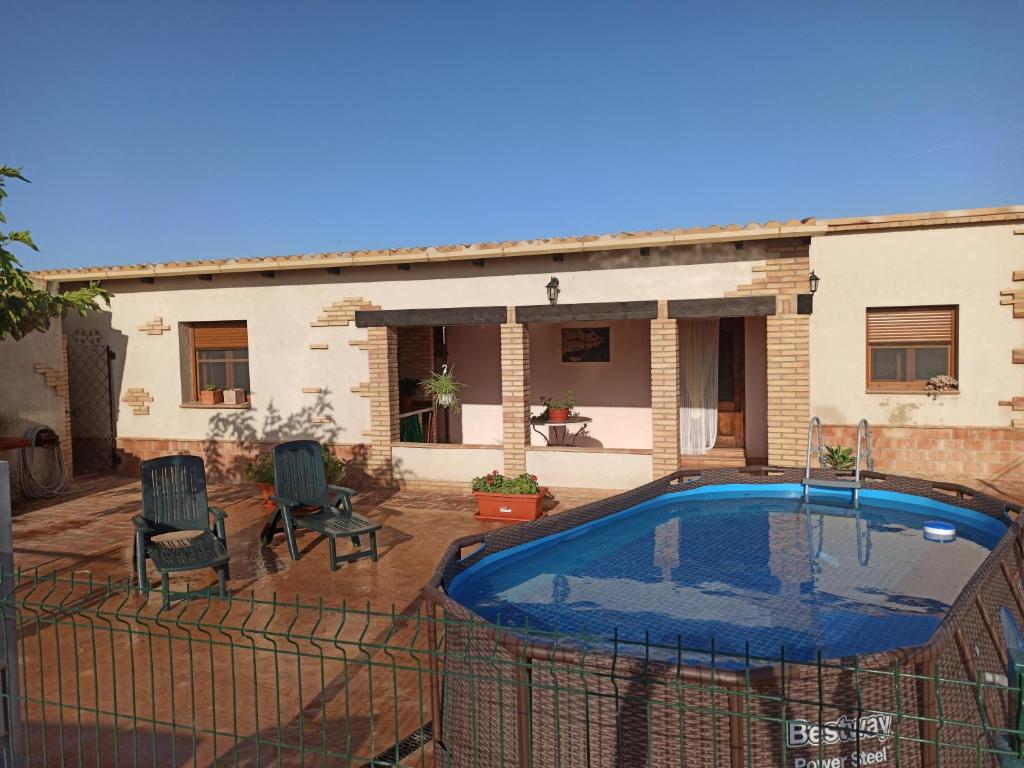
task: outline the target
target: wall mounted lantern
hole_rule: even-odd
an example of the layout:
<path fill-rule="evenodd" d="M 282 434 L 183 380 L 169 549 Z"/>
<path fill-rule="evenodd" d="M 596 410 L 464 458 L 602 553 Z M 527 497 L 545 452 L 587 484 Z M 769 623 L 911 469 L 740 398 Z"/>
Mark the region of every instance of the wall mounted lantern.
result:
<path fill-rule="evenodd" d="M 819 287 L 820 279 L 812 269 L 812 271 L 809 276 L 808 283 L 809 281 L 809 290 L 812 295 L 816 293 Z"/>
<path fill-rule="evenodd" d="M 552 276 L 550 280 L 545 287 L 546 287 L 547 297 L 550 305 L 554 306 L 557 302 L 560 290 L 558 277 Z"/>

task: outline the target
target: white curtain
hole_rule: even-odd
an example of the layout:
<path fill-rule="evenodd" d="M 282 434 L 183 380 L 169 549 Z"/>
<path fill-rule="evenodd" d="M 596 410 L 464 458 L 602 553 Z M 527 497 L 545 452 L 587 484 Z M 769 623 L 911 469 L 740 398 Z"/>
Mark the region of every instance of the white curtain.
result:
<path fill-rule="evenodd" d="M 685 455 L 703 455 L 714 446 L 717 436 L 718 365 L 719 349 L 719 319 L 679 321 L 679 349 L 681 373 L 681 453 Z"/>

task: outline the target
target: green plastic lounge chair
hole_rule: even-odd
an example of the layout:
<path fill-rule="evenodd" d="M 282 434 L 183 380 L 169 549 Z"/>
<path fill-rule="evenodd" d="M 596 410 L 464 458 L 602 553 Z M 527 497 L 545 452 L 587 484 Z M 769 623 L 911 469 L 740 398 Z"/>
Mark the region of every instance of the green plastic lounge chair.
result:
<path fill-rule="evenodd" d="M 270 497 L 276 507 L 261 534 L 261 540 L 268 546 L 282 523 L 291 558 L 294 562 L 300 559 L 295 533 L 297 527 L 321 533 L 328 540 L 331 571 L 336 570 L 340 563 L 368 556 L 376 563 L 378 559 L 376 534 L 382 525 L 352 511 L 351 497 L 357 494 L 351 489 L 327 484 L 320 443 L 312 440 L 300 440 L 280 444 L 273 449 L 276 494 Z M 339 557 L 337 553 L 336 538 L 347 537 L 359 548 L 361 535 L 369 535 L 369 550 L 361 550 Z"/>
<path fill-rule="evenodd" d="M 150 559 L 162 577 L 163 607 L 169 607 L 171 594 L 167 574 L 213 567 L 218 574 L 219 594 L 224 598 L 229 572 L 224 510 L 208 506 L 203 459 L 194 456 L 180 455 L 160 458 L 143 462 L 141 467 L 143 502 L 142 514 L 134 517 L 136 536 L 133 559 L 138 575 L 140 591 L 148 594 L 149 586 L 146 570 L 146 558 Z M 196 536 L 153 539 L 159 535 L 195 531 Z M 211 513 L 215 519 L 215 534 L 210 525 Z"/>

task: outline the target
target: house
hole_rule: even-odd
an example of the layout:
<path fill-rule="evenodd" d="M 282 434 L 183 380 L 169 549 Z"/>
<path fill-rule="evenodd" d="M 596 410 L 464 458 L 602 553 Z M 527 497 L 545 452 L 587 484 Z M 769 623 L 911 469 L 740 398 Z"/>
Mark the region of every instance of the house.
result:
<path fill-rule="evenodd" d="M 627 488 L 682 467 L 763 463 L 804 466 L 809 418 L 816 413 L 826 425 L 826 441 L 852 445 L 858 420 L 869 420 L 879 469 L 938 478 L 1023 479 L 1024 419 L 1024 291 L 1014 287 L 1024 272 L 1024 205 L 998 208 L 740 225 L 452 246 L 57 270 L 35 274 L 66 289 L 98 279 L 114 294 L 109 312 L 64 320 L 69 362 L 65 370 L 74 397 L 76 366 L 108 359 L 108 386 L 113 406 L 106 416 L 72 411 L 69 425 L 55 425 L 73 445 L 75 466 L 100 467 L 117 455 L 123 470 L 134 472 L 139 460 L 178 451 L 204 455 L 213 471 L 235 477 L 248 459 L 281 439 L 307 434 L 326 442 L 377 483 L 458 484 L 498 467 L 508 473 L 531 472 L 553 487 Z M 409 386 L 445 364 L 464 385 L 461 412 L 434 411 Z M 530 422 L 543 412 L 542 396 L 560 397 L 570 389 L 588 422 L 557 428 Z M 199 393 L 210 384 L 246 390 L 244 403 L 203 405 Z M 957 380 L 954 388 L 929 393 L 926 382 L 939 374 Z"/>

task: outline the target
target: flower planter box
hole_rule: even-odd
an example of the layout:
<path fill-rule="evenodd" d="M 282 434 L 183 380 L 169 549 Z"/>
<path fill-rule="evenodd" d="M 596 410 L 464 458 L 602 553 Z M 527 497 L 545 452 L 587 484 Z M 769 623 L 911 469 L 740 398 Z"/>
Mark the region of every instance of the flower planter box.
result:
<path fill-rule="evenodd" d="M 537 494 L 508 494 L 473 492 L 479 509 L 475 516 L 477 520 L 520 522 L 534 520 L 543 515 L 541 507 L 542 503 L 547 494 L 547 488 L 541 488 Z"/>
<path fill-rule="evenodd" d="M 223 400 L 225 404 L 234 405 L 238 405 L 245 404 L 247 401 L 246 390 L 239 388 L 229 389 L 223 390 Z"/>
<path fill-rule="evenodd" d="M 199 395 L 200 403 L 207 405 L 214 405 L 223 402 L 223 390 L 218 389 L 214 390 L 200 390 Z"/>

